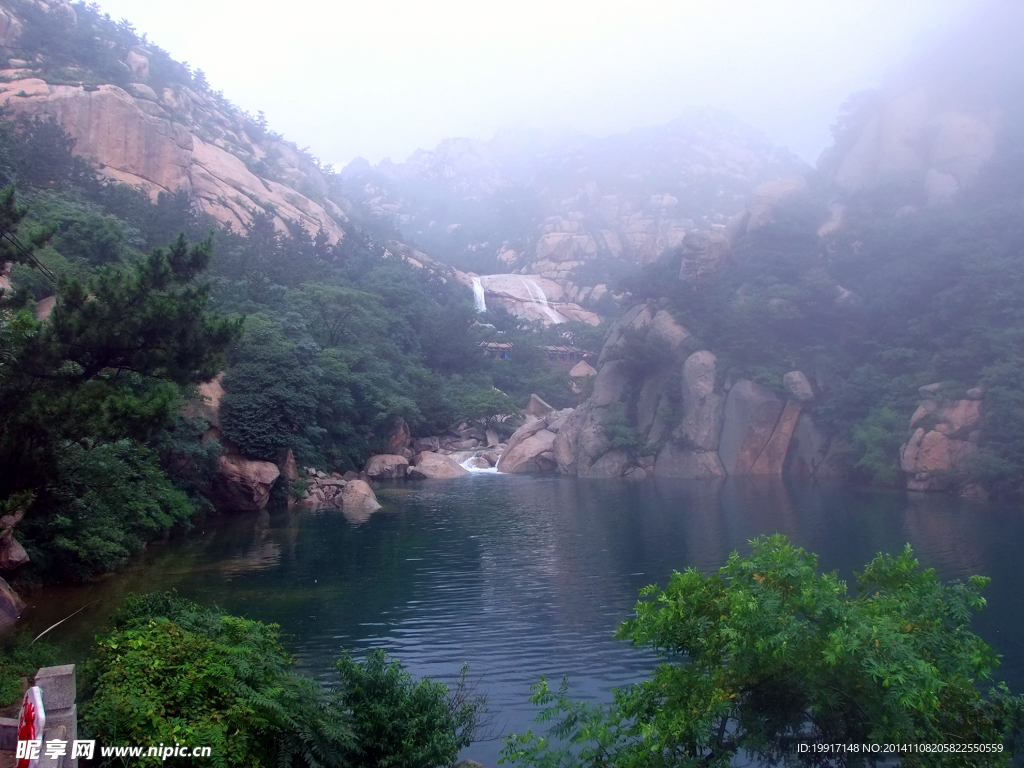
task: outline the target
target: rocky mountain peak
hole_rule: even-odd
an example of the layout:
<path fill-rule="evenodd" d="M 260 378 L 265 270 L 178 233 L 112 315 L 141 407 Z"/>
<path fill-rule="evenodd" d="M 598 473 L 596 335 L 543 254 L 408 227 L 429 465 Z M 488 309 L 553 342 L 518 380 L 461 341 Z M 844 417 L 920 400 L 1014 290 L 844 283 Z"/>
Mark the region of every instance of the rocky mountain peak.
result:
<path fill-rule="evenodd" d="M 295 222 L 313 234 L 322 228 L 333 241 L 342 238 L 346 213 L 329 196 L 328 182 L 314 158 L 269 130 L 261 117 L 253 118 L 210 89 L 200 71 L 194 74 L 123 24 L 116 23 L 88 5 L 76 9 L 63 0 L 0 0 L 0 102 L 11 115 L 55 119 L 76 142 L 75 152 L 92 160 L 103 176 L 141 188 L 155 198 L 162 192 L 188 192 L 195 206 L 226 226 L 244 230 L 257 210 L 270 211 L 281 230 Z M 90 48 L 70 45 L 71 40 L 80 41 L 82 27 L 88 27 L 95 45 Z"/>

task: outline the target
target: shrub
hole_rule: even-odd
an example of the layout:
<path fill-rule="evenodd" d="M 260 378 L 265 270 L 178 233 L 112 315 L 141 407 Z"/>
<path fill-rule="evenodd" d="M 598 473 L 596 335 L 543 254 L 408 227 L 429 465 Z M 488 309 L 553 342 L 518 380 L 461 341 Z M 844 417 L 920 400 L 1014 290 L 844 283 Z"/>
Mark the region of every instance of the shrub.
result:
<path fill-rule="evenodd" d="M 901 765 L 966 766 L 1009 765 L 1011 750 L 1018 745 L 1024 702 L 1000 684 L 983 697 L 976 684 L 988 679 L 998 659 L 992 649 L 969 630 L 970 611 L 984 607 L 981 591 L 989 579 L 973 576 L 965 583 L 941 584 L 931 569 L 921 569 L 909 546 L 896 558 L 879 554 L 858 577 L 854 597 L 835 573 L 816 574 L 817 559 L 778 535 L 753 541 L 753 556 L 743 558 L 734 552 L 720 572 L 707 577 L 692 568 L 673 575 L 666 589 L 644 588 L 636 617 L 620 626 L 618 637 L 657 651 L 664 659 L 648 680 L 616 691 L 613 705 L 597 707 L 568 700 L 564 686 L 555 694 L 543 680 L 535 689 L 534 702 L 548 706 L 537 720 L 556 723 L 550 733 L 567 746 L 529 733 L 508 737 L 504 760 L 536 766 L 731 766 L 743 755 L 759 765 L 863 765 L 861 754 L 820 755 L 814 744 L 993 744 L 1002 751 L 982 754 L 947 752 L 900 755 Z"/>
<path fill-rule="evenodd" d="M 352 727 L 358 742 L 359 765 L 402 768 L 428 768 L 453 764 L 460 750 L 471 743 L 484 705 L 483 698 L 471 696 L 466 684 L 467 668 L 464 666 L 454 693 L 447 685 L 427 678 L 417 681 L 396 661 L 390 661 L 382 650 L 375 650 L 360 664 L 347 655 L 335 664 L 341 675 L 341 698 L 353 714 Z"/>
<path fill-rule="evenodd" d="M 278 627 L 205 609 L 169 593 L 130 597 L 114 620 L 115 630 L 100 640 L 86 669 L 86 702 L 81 711 L 84 732 L 104 744 L 165 745 L 211 746 L 211 766 L 297 766 L 344 765 L 354 743 L 345 708 L 333 692 L 290 670 L 292 661 L 281 645 Z M 141 758 L 139 765 L 193 764 L 191 759 L 162 759 Z"/>

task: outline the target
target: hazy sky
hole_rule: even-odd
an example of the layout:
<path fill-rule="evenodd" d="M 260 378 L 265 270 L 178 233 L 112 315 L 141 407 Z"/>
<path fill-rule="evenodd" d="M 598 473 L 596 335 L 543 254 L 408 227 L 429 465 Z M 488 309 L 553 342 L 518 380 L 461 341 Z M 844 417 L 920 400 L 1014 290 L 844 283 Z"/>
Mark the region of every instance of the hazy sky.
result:
<path fill-rule="evenodd" d="M 100 0 L 101 7 L 117 19 L 126 18 L 176 58 L 204 70 L 211 85 L 245 110 L 266 112 L 270 127 L 339 168 L 355 157 L 402 161 L 414 150 L 457 135 L 486 139 L 503 127 L 565 127 L 601 135 L 668 122 L 686 107 L 709 105 L 729 110 L 813 163 L 830 139 L 829 129 L 840 104 L 853 92 L 879 84 L 889 70 L 958 19 L 973 0 L 737 0 L 616 1 L 516 0 L 346 1 L 303 0 Z"/>

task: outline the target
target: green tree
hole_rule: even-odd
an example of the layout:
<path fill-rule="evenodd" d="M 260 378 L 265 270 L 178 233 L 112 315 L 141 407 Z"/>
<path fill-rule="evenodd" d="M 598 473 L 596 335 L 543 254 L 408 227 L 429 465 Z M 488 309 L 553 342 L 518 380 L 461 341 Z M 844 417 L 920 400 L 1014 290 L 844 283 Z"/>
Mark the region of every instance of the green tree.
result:
<path fill-rule="evenodd" d="M 903 766 L 986 766 L 1010 763 L 1010 751 L 1018 745 L 1024 702 L 1000 684 L 982 696 L 976 685 L 988 680 L 998 660 L 992 649 L 969 630 L 970 613 L 985 606 L 980 592 L 988 580 L 975 575 L 965 583 L 942 584 L 931 569 L 921 569 L 909 546 L 896 558 L 879 554 L 856 578 L 857 592 L 853 597 L 835 573 L 818 575 L 816 558 L 778 535 L 754 541 L 750 558 L 733 553 L 721 571 L 708 577 L 693 569 L 673 575 L 666 589 L 644 588 L 635 618 L 622 624 L 617 637 L 654 650 L 666 658 L 646 681 L 616 691 L 612 706 L 595 707 L 568 700 L 565 688 L 553 693 L 543 681 L 536 689 L 535 702 L 546 706 L 539 720 L 558 721 L 551 731 L 563 744 L 529 733 L 508 738 L 504 760 L 536 766 L 730 766 L 741 754 L 764 765 L 875 764 L 872 755 L 815 753 L 814 744 L 992 744 L 1001 751 L 993 753 L 907 753 L 899 756 Z"/>
<path fill-rule="evenodd" d="M 114 619 L 114 630 L 99 640 L 85 672 L 85 702 L 81 712 L 84 732 L 106 744 L 211 746 L 210 765 L 221 766 L 346 766 L 354 746 L 349 714 L 338 696 L 310 678 L 295 674 L 290 668 L 294 662 L 281 645 L 278 627 L 206 609 L 169 593 L 131 596 Z M 192 765 L 193 758 L 173 758 L 166 760 L 142 757 L 138 765 Z M 99 764 L 117 764 L 113 759 Z"/>
<path fill-rule="evenodd" d="M 370 768 L 430 768 L 454 764 L 460 750 L 471 743 L 485 704 L 482 698 L 473 696 L 467 687 L 465 666 L 454 692 L 445 684 L 428 679 L 416 680 L 396 661 L 390 661 L 382 650 L 375 650 L 360 664 L 347 655 L 335 664 L 341 676 L 339 691 L 345 705 L 352 713 L 352 726 L 358 746 L 358 764 Z"/>

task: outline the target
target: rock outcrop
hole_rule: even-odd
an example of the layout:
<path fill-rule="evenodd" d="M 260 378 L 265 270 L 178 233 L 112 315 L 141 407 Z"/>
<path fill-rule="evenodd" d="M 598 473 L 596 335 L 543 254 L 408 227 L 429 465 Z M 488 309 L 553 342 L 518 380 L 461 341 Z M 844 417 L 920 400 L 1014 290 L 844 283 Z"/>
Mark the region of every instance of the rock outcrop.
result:
<path fill-rule="evenodd" d="M 924 400 L 911 418 L 910 427 L 913 431 L 908 441 L 901 447 L 901 469 L 907 476 L 907 489 L 917 491 L 943 491 L 963 483 L 963 474 L 977 448 L 976 444 L 980 434 L 977 430 L 983 414 L 983 403 L 980 399 L 968 398 L 941 404 L 932 399 Z M 971 394 L 981 397 L 981 390 L 971 390 Z M 925 394 L 931 394 L 925 387 Z"/>
<path fill-rule="evenodd" d="M 237 454 L 229 454 L 218 457 L 218 474 L 211 492 L 212 497 L 219 508 L 230 511 L 257 511 L 265 508 L 272 489 L 280 474 L 279 468 L 271 462 L 249 459 Z"/>
<path fill-rule="evenodd" d="M 725 397 L 721 394 L 716 393 L 716 356 L 706 349 L 694 353 L 687 358 L 682 369 L 682 388 L 683 416 L 677 431 L 683 442 L 699 452 L 717 451 L 722 425 L 722 415 Z"/>
<path fill-rule="evenodd" d="M 377 499 L 370 485 L 362 480 L 354 479 L 348 481 L 342 490 L 341 496 L 343 512 L 350 513 L 357 517 L 371 513 L 382 508 Z"/>
<path fill-rule="evenodd" d="M 421 452 L 414 457 L 408 471 L 407 477 L 417 479 L 448 479 L 470 474 L 468 470 L 463 467 L 449 456 L 438 453 L 428 452 Z"/>
<path fill-rule="evenodd" d="M 397 479 L 405 478 L 409 465 L 409 461 L 401 455 L 387 454 L 379 454 L 370 457 L 367 461 L 364 470 L 367 476 L 374 480 Z"/>
<path fill-rule="evenodd" d="M 554 445 L 556 434 L 547 429 L 544 419 L 534 418 L 529 420 L 512 435 L 497 464 L 497 471 L 504 473 L 530 473 L 550 471 L 557 467 L 557 462 L 554 458 Z"/>
<path fill-rule="evenodd" d="M 66 84 L 69 70 L 59 70 L 59 76 L 51 78 L 45 65 L 35 60 L 0 72 L 0 104 L 12 115 L 53 118 L 76 140 L 73 152 L 92 161 L 103 176 L 141 188 L 155 198 L 161 192 L 187 192 L 196 207 L 235 229 L 247 229 L 256 211 L 271 212 L 278 227 L 284 231 L 294 221 L 312 234 L 322 229 L 333 242 L 342 238 L 346 214 L 328 198 L 329 184 L 315 163 L 294 145 L 268 133 L 220 95 L 180 82 L 166 87 L 151 75 L 150 54 L 144 41 L 129 51 L 122 64 L 137 80 L 122 87 L 109 83 L 92 86 Z M 8 8 L 0 16 L 0 43 L 6 52 L 15 47 L 26 23 Z M 76 11 L 66 3 L 39 3 L 73 25 Z"/>

